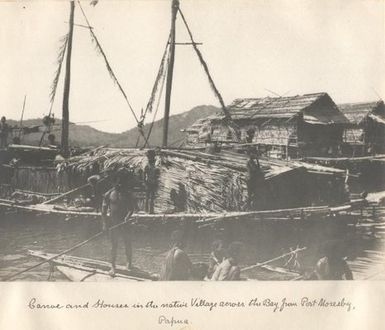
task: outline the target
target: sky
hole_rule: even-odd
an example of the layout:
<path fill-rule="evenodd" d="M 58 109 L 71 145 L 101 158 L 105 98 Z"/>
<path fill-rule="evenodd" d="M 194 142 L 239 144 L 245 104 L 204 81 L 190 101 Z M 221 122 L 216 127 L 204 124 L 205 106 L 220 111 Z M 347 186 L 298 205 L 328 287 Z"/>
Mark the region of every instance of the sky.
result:
<path fill-rule="evenodd" d="M 368 101 L 385 98 L 385 63 L 384 0 L 182 0 L 179 4 L 197 41 L 204 44 L 199 46 L 217 86 L 227 105 L 235 98 L 302 94 L 327 91 L 336 103 Z M 13 119 L 20 119 L 24 96 L 27 95 L 24 118 L 36 118 L 48 114 L 50 89 L 57 66 L 57 57 L 62 38 L 68 31 L 69 3 L 65 1 L 0 2 L 0 49 L 0 114 Z M 94 8 L 89 1 L 82 1 L 82 5 L 107 56 L 136 113 L 146 106 L 158 69 L 170 29 L 171 0 L 101 0 Z M 87 29 L 75 26 L 71 70 L 70 122 L 85 123 L 100 130 L 118 133 L 134 127 L 136 123 L 124 99 L 108 74 L 102 57 L 96 52 Z M 171 114 L 181 113 L 199 105 L 208 104 L 219 106 L 197 57 L 191 46 L 177 46 L 172 94 Z M 56 118 L 61 118 L 61 109 L 64 75 L 61 75 L 53 110 Z M 177 42 L 189 42 L 188 36 L 179 16 L 177 20 Z M 86 24 L 77 5 L 75 13 L 75 24 Z M 162 98 L 157 118 L 163 116 L 164 102 Z M 152 121 L 152 114 L 145 121 Z"/>

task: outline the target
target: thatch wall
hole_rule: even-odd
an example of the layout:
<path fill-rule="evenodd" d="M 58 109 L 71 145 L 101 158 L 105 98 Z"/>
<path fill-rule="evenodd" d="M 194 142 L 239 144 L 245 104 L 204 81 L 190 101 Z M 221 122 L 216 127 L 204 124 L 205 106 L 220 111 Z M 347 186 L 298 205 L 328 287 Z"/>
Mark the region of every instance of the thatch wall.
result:
<path fill-rule="evenodd" d="M 67 173 L 58 173 L 57 168 L 39 167 L 20 167 L 14 169 L 13 174 L 11 181 L 12 185 L 15 189 L 19 189 L 43 193 L 58 193 L 67 191 L 69 188 L 69 178 Z"/>
<path fill-rule="evenodd" d="M 157 157 L 156 165 L 160 170 L 159 185 L 155 202 L 155 212 L 164 212 L 173 207 L 170 201 L 170 193 L 173 188 L 178 191 L 178 184 L 182 183 L 185 187 L 187 194 L 187 212 L 209 212 L 213 211 L 217 212 L 227 210 L 241 210 L 246 205 L 247 193 L 245 181 L 245 174 L 238 171 L 217 165 L 210 165 L 180 158 L 161 155 Z M 67 172 L 74 174 L 79 172 L 80 173 L 93 166 L 97 163 L 97 167 L 102 171 L 109 172 L 115 172 L 119 168 L 123 167 L 133 171 L 139 182 L 147 162 L 146 151 L 135 149 L 128 150 L 108 149 L 102 149 L 90 156 L 73 158 L 67 165 Z"/>

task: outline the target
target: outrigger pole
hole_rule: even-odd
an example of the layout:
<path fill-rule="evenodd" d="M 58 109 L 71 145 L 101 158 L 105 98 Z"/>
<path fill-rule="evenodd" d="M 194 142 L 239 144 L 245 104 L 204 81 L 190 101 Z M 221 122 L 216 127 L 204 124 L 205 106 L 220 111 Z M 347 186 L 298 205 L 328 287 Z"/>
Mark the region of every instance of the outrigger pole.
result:
<path fill-rule="evenodd" d="M 175 39 L 176 31 L 175 26 L 177 13 L 179 9 L 179 0 L 172 0 L 172 14 L 171 21 L 170 44 L 170 50 L 169 61 L 167 71 L 166 89 L 165 100 L 165 107 L 163 127 L 163 139 L 162 146 L 167 148 L 168 141 L 168 137 L 169 117 L 170 111 L 171 95 L 173 75 L 174 64 L 175 54 Z"/>
<path fill-rule="evenodd" d="M 20 140 L 22 134 L 23 128 L 22 130 L 23 118 L 25 109 L 26 99 L 27 95 L 25 95 L 23 103 L 22 111 L 21 116 L 20 123 L 19 127 L 20 126 L 19 134 L 18 136 Z"/>
<path fill-rule="evenodd" d="M 67 49 L 66 64 L 63 99 L 62 114 L 62 134 L 61 139 L 62 151 L 64 158 L 69 156 L 69 104 L 70 84 L 71 64 L 72 43 L 73 35 L 74 20 L 75 4 L 73 0 L 70 0 L 70 11 L 69 28 Z"/>

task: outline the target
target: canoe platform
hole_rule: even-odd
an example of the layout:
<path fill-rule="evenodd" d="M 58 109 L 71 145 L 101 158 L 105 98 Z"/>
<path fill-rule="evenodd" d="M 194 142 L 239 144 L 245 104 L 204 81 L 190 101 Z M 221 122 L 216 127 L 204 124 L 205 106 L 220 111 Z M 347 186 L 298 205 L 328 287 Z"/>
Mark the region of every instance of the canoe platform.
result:
<path fill-rule="evenodd" d="M 165 213 L 153 214 L 141 213 L 141 212 L 133 214 L 130 221 L 145 225 L 155 223 L 163 224 L 188 221 L 197 223 L 200 227 L 209 226 L 221 222 L 240 220 L 254 221 L 258 223 L 272 222 L 283 222 L 288 223 L 301 221 L 338 220 L 339 216 L 351 223 L 358 221 L 353 215 L 354 211 L 361 210 L 365 207 L 367 203 L 365 199 L 356 199 L 348 203 L 337 206 L 318 206 L 283 209 L 266 210 L 260 211 L 238 212 L 204 213 L 173 213 L 169 214 Z M 9 200 L 0 199 L 0 206 L 7 209 L 23 211 L 28 213 L 60 215 L 65 218 L 90 218 L 99 219 L 101 214 L 97 212 L 90 212 L 88 208 L 77 209 L 72 207 L 66 208 L 50 204 L 21 205 Z"/>
<path fill-rule="evenodd" d="M 77 282 L 94 281 L 128 281 L 137 282 L 158 280 L 158 276 L 136 268 L 129 270 L 121 266 L 116 266 L 116 272 L 115 276 L 108 275 L 111 267 L 110 263 L 103 261 L 85 258 L 66 255 L 62 255 L 49 262 L 54 266 L 71 281 Z M 38 251 L 29 250 L 27 254 L 45 260 L 47 260 L 55 256 L 55 254 Z"/>

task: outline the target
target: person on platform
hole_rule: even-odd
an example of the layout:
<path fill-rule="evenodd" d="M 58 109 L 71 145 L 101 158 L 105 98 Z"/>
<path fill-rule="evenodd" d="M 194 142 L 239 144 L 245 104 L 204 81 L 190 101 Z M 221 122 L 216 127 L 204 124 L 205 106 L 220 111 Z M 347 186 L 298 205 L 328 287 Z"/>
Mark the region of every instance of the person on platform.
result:
<path fill-rule="evenodd" d="M 0 149 L 2 148 L 6 148 L 8 144 L 8 137 L 10 129 L 10 128 L 7 122 L 6 121 L 6 117 L 4 116 L 2 116 L 0 122 Z"/>
<path fill-rule="evenodd" d="M 48 140 L 48 147 L 53 148 L 58 148 L 59 146 L 57 142 L 56 143 L 56 138 L 54 134 L 50 133 L 52 134 L 49 134 L 47 138 Z"/>
<path fill-rule="evenodd" d="M 245 139 L 247 144 L 249 144 L 253 143 L 253 141 L 255 134 L 255 129 L 252 127 L 250 127 L 246 132 L 246 137 Z"/>
<path fill-rule="evenodd" d="M 212 245 L 212 251 L 210 255 L 209 261 L 209 265 L 208 269 L 207 276 L 210 279 L 219 265 L 223 262 L 225 255 L 225 253 L 224 244 L 222 240 L 215 240 Z"/>
<path fill-rule="evenodd" d="M 148 150 L 147 155 L 148 162 L 144 170 L 144 181 L 146 190 L 145 211 L 151 214 L 155 213 L 154 212 L 154 208 L 156 192 L 158 187 L 159 174 L 159 170 L 156 166 L 155 161 L 155 150 Z"/>
<path fill-rule="evenodd" d="M 262 171 L 257 157 L 257 164 L 254 160 L 254 156 L 250 151 L 249 155 L 249 159 L 246 166 L 247 168 L 247 175 L 246 179 L 248 194 L 247 209 L 262 209 L 264 202 L 263 194 L 267 192 L 262 191 L 264 190 L 264 175 Z"/>
<path fill-rule="evenodd" d="M 324 249 L 324 256 L 320 258 L 316 265 L 315 272 L 317 280 L 353 280 L 353 275 L 346 261 L 343 256 L 342 245 L 339 241 L 333 241 L 331 242 L 326 242 Z"/>
<path fill-rule="evenodd" d="M 241 261 L 244 251 L 245 247 L 243 243 L 235 241 L 230 244 L 228 248 L 227 254 L 223 261 L 218 265 L 212 276 L 211 280 L 216 281 L 237 281 L 241 280 L 241 270 L 239 266 L 239 262 Z"/>
<path fill-rule="evenodd" d="M 172 247 L 168 252 L 165 261 L 164 267 L 162 271 L 160 279 L 166 281 L 178 281 L 189 280 L 192 272 L 193 267 L 191 262 L 186 252 L 183 250 L 185 245 L 183 236 L 183 232 L 179 230 L 172 231 L 171 237 Z"/>
<path fill-rule="evenodd" d="M 100 189 L 100 185 L 99 182 L 101 178 L 100 177 L 100 176 L 95 174 L 95 175 L 90 176 L 87 180 L 88 183 L 90 187 L 88 197 L 90 200 L 90 205 L 94 208 L 96 212 L 99 212 L 102 204 L 102 193 Z"/>
<path fill-rule="evenodd" d="M 12 144 L 16 145 L 20 145 L 21 144 L 21 140 L 19 136 L 16 136 L 12 138 Z"/>
<path fill-rule="evenodd" d="M 173 207 L 174 208 L 169 211 L 169 213 L 177 213 L 185 211 L 187 206 L 187 193 L 185 187 L 182 183 L 177 184 L 179 188 L 178 192 L 176 189 L 172 188 L 170 192 L 170 199 L 172 203 Z"/>
<path fill-rule="evenodd" d="M 107 230 L 112 227 L 127 221 L 131 214 L 138 209 L 136 201 L 132 191 L 134 181 L 132 175 L 125 170 L 119 170 L 119 171 L 115 180 L 115 186 L 104 195 L 102 207 L 102 218 L 103 230 Z M 114 276 L 116 269 L 116 261 L 118 242 L 119 236 L 124 241 L 127 263 L 127 269 L 132 269 L 132 252 L 130 227 L 127 223 L 109 231 L 111 242 L 111 268 L 110 275 Z M 109 210 L 110 215 L 107 216 Z"/>

